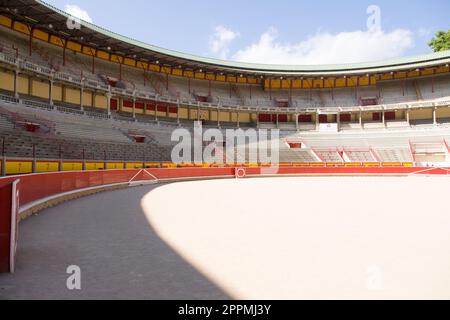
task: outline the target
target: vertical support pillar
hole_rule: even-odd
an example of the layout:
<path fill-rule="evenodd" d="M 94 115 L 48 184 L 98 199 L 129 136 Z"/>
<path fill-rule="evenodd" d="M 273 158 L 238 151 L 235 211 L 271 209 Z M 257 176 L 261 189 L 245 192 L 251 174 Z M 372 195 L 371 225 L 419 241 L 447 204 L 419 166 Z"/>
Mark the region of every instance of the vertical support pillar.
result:
<path fill-rule="evenodd" d="M 170 74 L 166 73 L 166 91 L 169 91 L 169 75 Z"/>
<path fill-rule="evenodd" d="M 2 140 L 2 150 L 1 167 L 1 176 L 6 176 L 6 160 L 5 151 L 5 147 L 6 141 L 5 143 L 6 138 L 4 137 Z"/>
<path fill-rule="evenodd" d="M 362 116 L 362 112 L 360 109 L 359 116 L 359 124 L 362 130 L 363 126 Z"/>
<path fill-rule="evenodd" d="M 110 116 L 111 114 L 111 101 L 112 95 L 109 91 L 106 95 L 107 99 L 107 115 Z"/>
<path fill-rule="evenodd" d="M 180 104 L 178 99 L 177 106 L 177 124 L 180 124 Z"/>
<path fill-rule="evenodd" d="M 272 83 L 270 78 L 268 79 L 269 83 L 269 90 L 270 100 L 272 100 L 272 84 L 271 86 Z"/>
<path fill-rule="evenodd" d="M 124 100 L 123 98 L 119 98 L 119 104 L 118 108 L 120 112 L 122 112 L 124 107 L 123 104 L 124 104 Z"/>
<path fill-rule="evenodd" d="M 92 58 L 92 74 L 95 74 L 95 56 L 93 53 Z"/>
<path fill-rule="evenodd" d="M 411 126 L 410 119 L 410 111 L 408 108 L 406 111 L 406 119 L 408 126 Z"/>
<path fill-rule="evenodd" d="M 295 119 L 296 131 L 299 131 L 299 114 L 295 114 L 294 117 L 295 115 Z"/>
<path fill-rule="evenodd" d="M 80 89 L 80 110 L 83 111 L 84 111 L 84 86 L 82 85 Z"/>
<path fill-rule="evenodd" d="M 66 88 L 64 84 L 62 84 L 61 87 L 61 100 L 62 102 L 66 102 Z"/>
<path fill-rule="evenodd" d="M 33 152 L 32 167 L 32 173 L 36 173 L 36 146 L 37 145 L 33 144 Z"/>
<path fill-rule="evenodd" d="M 31 58 L 32 54 L 32 46 L 33 42 L 32 42 L 34 30 L 33 26 L 32 28 L 29 29 L 30 33 L 29 34 L 29 55 Z"/>
<path fill-rule="evenodd" d="M 28 95 L 31 96 L 33 95 L 33 80 L 32 76 L 28 76 Z"/>
<path fill-rule="evenodd" d="M 53 80 L 49 80 L 49 103 L 52 107 L 53 105 L 53 86 L 54 84 Z"/>
<path fill-rule="evenodd" d="M 257 129 L 261 128 L 260 127 L 260 115 L 258 111 L 256 114 L 256 121 Z"/>
<path fill-rule="evenodd" d="M 158 104 L 156 101 L 155 106 L 154 114 L 155 120 L 156 121 L 158 121 Z"/>
<path fill-rule="evenodd" d="M 19 72 L 20 71 L 16 69 L 14 72 L 14 96 L 17 100 L 19 98 L 18 87 Z"/>
<path fill-rule="evenodd" d="M 220 108 L 218 105 L 217 110 L 217 124 L 220 129 Z"/>
<path fill-rule="evenodd" d="M 133 97 L 133 104 L 132 109 L 133 119 L 136 119 L 136 99 L 137 98 Z M 145 109 L 145 104 L 144 107 Z"/>
<path fill-rule="evenodd" d="M 239 130 L 240 126 L 240 114 L 241 113 L 237 112 L 237 127 Z"/>
<path fill-rule="evenodd" d="M 66 39 L 64 39 L 63 54 L 63 65 L 65 68 L 66 64 L 66 51 L 68 40 Z"/>
<path fill-rule="evenodd" d="M 82 171 L 86 171 L 86 161 L 85 150 L 83 147 L 82 154 Z"/>
<path fill-rule="evenodd" d="M 437 109 L 435 106 L 433 109 L 433 124 L 436 125 L 437 125 Z"/>
<path fill-rule="evenodd" d="M 338 112 L 336 118 L 337 116 L 337 129 L 339 133 L 341 128 L 341 123 L 340 118 L 341 120 L 340 113 L 341 112 Z"/>
<path fill-rule="evenodd" d="M 94 108 L 96 107 L 95 99 L 96 95 L 96 93 L 94 90 L 91 95 L 91 107 Z"/>
<path fill-rule="evenodd" d="M 319 114 L 320 113 L 316 112 L 316 131 L 319 131 L 320 127 L 319 118 Z"/>

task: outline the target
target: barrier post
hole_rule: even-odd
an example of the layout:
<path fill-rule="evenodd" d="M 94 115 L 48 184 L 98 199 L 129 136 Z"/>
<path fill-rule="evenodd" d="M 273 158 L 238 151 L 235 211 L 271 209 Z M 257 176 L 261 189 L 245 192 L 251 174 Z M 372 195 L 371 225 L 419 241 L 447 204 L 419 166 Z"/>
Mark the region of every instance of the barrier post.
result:
<path fill-rule="evenodd" d="M 37 145 L 33 144 L 33 153 L 32 168 L 32 173 L 36 173 L 36 146 Z"/>
<path fill-rule="evenodd" d="M 19 210 L 19 184 L 20 180 L 16 180 L 16 181 L 8 183 L 0 187 L 0 273 L 11 272 L 9 273 L 14 273 L 15 269 L 15 257 L 16 253 L 18 236 Z"/>
<path fill-rule="evenodd" d="M 2 151 L 1 168 L 1 176 L 6 176 L 6 164 L 5 147 L 5 139 L 7 138 L 3 138 L 2 141 Z"/>
<path fill-rule="evenodd" d="M 82 171 L 86 171 L 86 163 L 85 154 L 85 150 L 83 147 L 82 154 L 82 159 L 83 157 L 82 162 Z"/>

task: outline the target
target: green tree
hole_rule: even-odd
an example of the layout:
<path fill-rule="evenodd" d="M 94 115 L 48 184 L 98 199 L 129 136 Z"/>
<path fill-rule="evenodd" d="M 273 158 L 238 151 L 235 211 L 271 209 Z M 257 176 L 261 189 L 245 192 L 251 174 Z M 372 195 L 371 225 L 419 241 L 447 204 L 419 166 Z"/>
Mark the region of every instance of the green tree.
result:
<path fill-rule="evenodd" d="M 433 38 L 428 44 L 434 51 L 435 52 L 450 50 L 450 30 L 446 31 L 448 32 L 442 31 L 438 31 Z"/>

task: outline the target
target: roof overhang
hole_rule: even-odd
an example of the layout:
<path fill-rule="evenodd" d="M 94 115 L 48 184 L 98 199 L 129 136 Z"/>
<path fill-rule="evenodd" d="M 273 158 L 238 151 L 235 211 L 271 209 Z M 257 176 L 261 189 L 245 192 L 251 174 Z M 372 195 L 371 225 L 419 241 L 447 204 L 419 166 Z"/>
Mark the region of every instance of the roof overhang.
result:
<path fill-rule="evenodd" d="M 22 22 L 51 34 L 95 48 L 138 60 L 189 70 L 220 74 L 232 74 L 245 76 L 298 78 L 303 77 L 335 77 L 407 71 L 412 71 L 418 69 L 431 68 L 450 64 L 450 51 L 422 55 L 418 56 L 381 61 L 350 64 L 328 65 L 275 65 L 247 63 L 221 60 L 193 55 L 166 49 L 144 43 L 107 30 L 88 22 L 82 21 L 79 29 L 68 29 L 67 24 L 70 15 L 40 0 L 3 0 L 0 10 L 0 14 L 8 16 L 14 20 Z"/>

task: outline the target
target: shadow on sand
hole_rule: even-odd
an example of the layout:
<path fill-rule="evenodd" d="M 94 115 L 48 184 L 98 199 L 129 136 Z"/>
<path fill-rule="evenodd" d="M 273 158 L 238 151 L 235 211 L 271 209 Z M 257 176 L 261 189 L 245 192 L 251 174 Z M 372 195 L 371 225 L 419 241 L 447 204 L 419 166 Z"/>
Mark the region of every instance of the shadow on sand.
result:
<path fill-rule="evenodd" d="M 145 186 L 103 193 L 79 199 L 48 209 L 21 223 L 17 265 L 17 272 L 13 275 L 0 275 L 0 299 L 154 299 L 158 300 L 173 299 L 229 299 L 230 297 L 170 248 L 154 231 L 149 224 L 141 208 L 140 200 L 156 186 Z M 81 267 L 81 290 L 69 291 L 66 286 L 66 281 L 70 275 L 65 272 L 71 264 Z"/>

